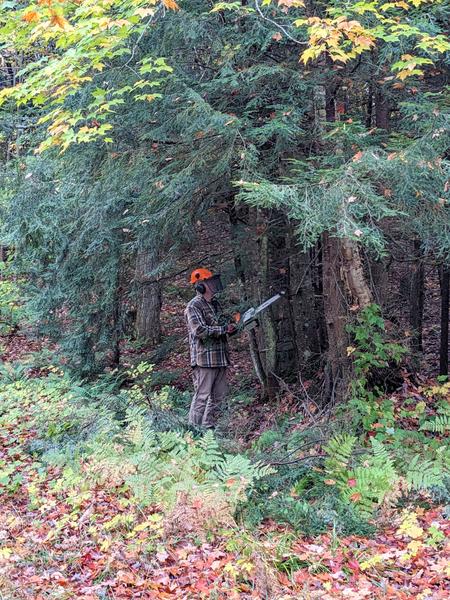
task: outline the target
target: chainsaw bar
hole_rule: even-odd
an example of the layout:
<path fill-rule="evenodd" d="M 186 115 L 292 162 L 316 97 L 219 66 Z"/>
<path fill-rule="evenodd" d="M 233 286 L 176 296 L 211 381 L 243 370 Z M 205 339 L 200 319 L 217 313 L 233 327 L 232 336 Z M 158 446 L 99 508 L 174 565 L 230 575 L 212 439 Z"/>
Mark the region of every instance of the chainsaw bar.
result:
<path fill-rule="evenodd" d="M 260 313 L 264 311 L 270 306 L 279 300 L 284 297 L 285 293 L 281 292 L 268 299 L 261 304 L 255 308 L 250 308 L 243 314 L 242 320 L 244 327 L 248 323 L 255 319 Z"/>

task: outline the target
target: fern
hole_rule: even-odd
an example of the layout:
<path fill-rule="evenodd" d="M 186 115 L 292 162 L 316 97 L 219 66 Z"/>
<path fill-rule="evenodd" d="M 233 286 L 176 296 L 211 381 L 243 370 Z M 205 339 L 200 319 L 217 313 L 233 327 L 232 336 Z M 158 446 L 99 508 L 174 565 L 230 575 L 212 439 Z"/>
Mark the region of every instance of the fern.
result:
<path fill-rule="evenodd" d="M 421 426 L 420 425 L 420 430 L 427 431 L 443 435 L 450 430 L 450 415 L 444 415 L 437 415 L 434 419 L 423 422 Z"/>
<path fill-rule="evenodd" d="M 411 461 L 406 475 L 406 479 L 410 487 L 415 490 L 426 489 L 436 486 L 441 486 L 445 478 L 450 475 L 450 469 L 448 451 L 444 446 L 437 450 L 435 460 L 425 459 L 419 454 L 415 455 Z"/>
<path fill-rule="evenodd" d="M 380 441 L 373 437 L 371 440 L 373 456 L 373 464 L 374 468 L 379 468 L 383 469 L 386 477 L 392 479 L 396 477 L 396 472 L 393 459 L 388 451 L 385 447 Z"/>
<path fill-rule="evenodd" d="M 199 463 L 202 467 L 209 468 L 223 461 L 223 455 L 214 436 L 213 432 L 209 429 L 201 439 L 198 444 L 200 452 L 199 457 Z"/>
<path fill-rule="evenodd" d="M 327 455 L 328 455 L 325 461 L 325 470 L 329 476 L 341 482 L 346 482 L 349 478 L 349 463 L 357 440 L 358 439 L 354 436 L 345 433 L 337 435 L 329 441 L 328 445 L 324 448 Z"/>
<path fill-rule="evenodd" d="M 261 463 L 252 463 L 247 457 L 240 455 L 228 455 L 223 462 L 217 464 L 215 471 L 215 475 L 219 481 L 224 482 L 230 481 L 234 478 L 240 478 L 244 483 L 252 485 L 257 480 L 268 475 L 275 473 L 275 469 Z"/>
<path fill-rule="evenodd" d="M 354 503 L 358 511 L 366 517 L 370 516 L 392 487 L 398 477 L 393 459 L 388 451 L 381 442 L 374 438 L 371 441 L 371 450 L 361 458 L 358 465 L 352 466 L 352 454 L 356 441 L 356 437 L 345 434 L 334 437 L 325 449 L 328 455 L 325 465 L 327 475 L 334 480 L 343 499 L 350 503 Z"/>

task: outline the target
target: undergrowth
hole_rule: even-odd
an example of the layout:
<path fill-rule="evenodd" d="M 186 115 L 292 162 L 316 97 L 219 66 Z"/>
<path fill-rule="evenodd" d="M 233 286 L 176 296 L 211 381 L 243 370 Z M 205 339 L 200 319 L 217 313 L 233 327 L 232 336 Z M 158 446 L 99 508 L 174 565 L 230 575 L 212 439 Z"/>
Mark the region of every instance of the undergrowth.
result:
<path fill-rule="evenodd" d="M 14 494 L 23 484 L 23 463 L 31 457 L 36 470 L 57 468 L 58 475 L 52 482 L 56 493 L 82 493 L 98 485 L 105 485 L 142 507 L 157 506 L 178 528 L 186 526 L 188 507 L 197 506 L 191 520 L 203 524 L 200 529 L 213 532 L 217 527 L 239 523 L 253 528 L 267 519 L 287 524 L 295 531 L 312 536 L 331 530 L 337 535 L 374 533 L 376 519 L 414 500 L 431 503 L 449 501 L 450 454 L 448 440 L 450 383 L 443 379 L 411 390 L 410 394 L 387 394 L 376 388 L 368 390 L 371 367 L 387 368 L 391 359 L 398 359 L 404 354 L 395 346 L 386 342 L 377 309 L 364 312 L 355 328 L 355 346 L 350 350 L 356 361 L 352 398 L 328 423 L 304 424 L 301 419 L 284 419 L 272 429 L 264 431 L 245 451 L 236 452 L 231 439 L 190 431 L 185 422 L 190 396 L 171 386 L 156 384 L 152 364 L 142 362 L 122 371 L 107 373 L 90 382 L 76 379 L 55 363 L 43 366 L 42 355 L 31 357 L 28 362 L 0 366 L 0 426 L 17 440 L 20 451 L 14 461 L 4 461 L 0 466 L 0 490 Z M 238 411 L 249 411 L 251 403 L 237 395 L 235 402 Z M 39 505 L 39 498 L 30 499 Z"/>

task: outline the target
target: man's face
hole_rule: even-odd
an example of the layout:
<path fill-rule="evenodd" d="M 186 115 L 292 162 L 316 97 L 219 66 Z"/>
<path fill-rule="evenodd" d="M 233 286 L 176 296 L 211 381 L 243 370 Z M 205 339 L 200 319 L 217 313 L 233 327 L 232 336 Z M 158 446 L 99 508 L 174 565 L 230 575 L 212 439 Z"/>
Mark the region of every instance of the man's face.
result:
<path fill-rule="evenodd" d="M 223 290 L 223 286 L 219 275 L 217 275 L 203 282 L 208 289 L 212 298 L 214 296 Z"/>

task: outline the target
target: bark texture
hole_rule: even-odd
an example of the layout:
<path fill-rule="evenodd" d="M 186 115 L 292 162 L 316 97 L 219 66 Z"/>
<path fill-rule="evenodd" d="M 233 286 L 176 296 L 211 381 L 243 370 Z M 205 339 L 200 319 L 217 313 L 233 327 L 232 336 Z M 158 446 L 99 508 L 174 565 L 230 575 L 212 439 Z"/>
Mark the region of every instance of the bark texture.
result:
<path fill-rule="evenodd" d="M 439 375 L 449 375 L 449 321 L 450 299 L 450 266 L 443 265 L 440 270 L 441 311 L 441 321 L 440 344 L 440 364 Z"/>
<path fill-rule="evenodd" d="M 414 353 L 422 352 L 423 348 L 423 344 L 422 340 L 423 334 L 424 289 L 424 269 L 422 252 L 419 240 L 414 240 L 413 253 L 414 260 L 411 264 L 410 277 L 409 303 L 410 307 L 410 325 L 412 329 L 412 335 L 411 348 Z"/>
<path fill-rule="evenodd" d="M 135 275 L 135 279 L 137 288 L 136 336 L 152 346 L 160 341 L 161 333 L 160 313 L 162 300 L 160 285 L 152 274 L 157 265 L 157 257 L 151 249 L 143 249 L 138 251 L 136 258 Z"/>
<path fill-rule="evenodd" d="M 346 350 L 349 344 L 349 339 L 345 327 L 348 317 L 347 298 L 341 275 L 342 270 L 341 240 L 331 236 L 326 231 L 323 235 L 323 288 L 324 308 L 328 342 L 326 391 L 331 400 L 341 401 L 344 397 L 349 381 L 351 365 Z"/>

